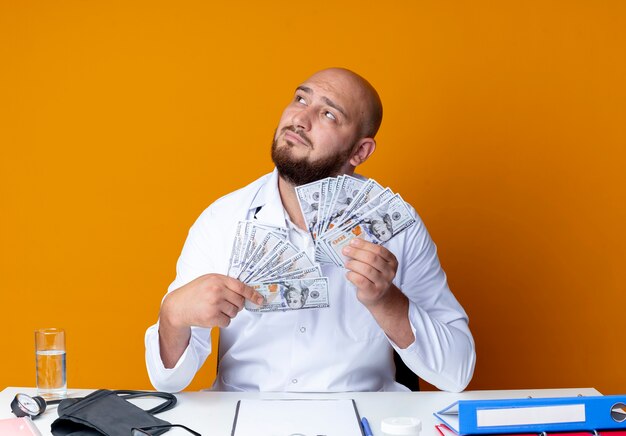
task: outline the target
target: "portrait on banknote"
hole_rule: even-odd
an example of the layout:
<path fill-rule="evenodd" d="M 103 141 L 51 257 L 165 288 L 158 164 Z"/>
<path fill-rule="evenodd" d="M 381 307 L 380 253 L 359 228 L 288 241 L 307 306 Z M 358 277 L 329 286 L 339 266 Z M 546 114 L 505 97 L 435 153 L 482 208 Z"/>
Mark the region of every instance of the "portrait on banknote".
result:
<path fill-rule="evenodd" d="M 283 297 L 287 305 L 291 309 L 298 309 L 302 308 L 305 304 L 309 293 L 309 289 L 302 285 L 299 289 L 296 284 L 292 284 L 286 283 L 282 291 Z"/>
<path fill-rule="evenodd" d="M 386 242 L 392 238 L 393 234 L 393 226 L 391 217 L 387 214 L 384 214 L 382 217 L 376 218 L 373 217 L 362 219 L 363 228 L 368 234 L 373 237 L 377 240 L 381 242 Z"/>

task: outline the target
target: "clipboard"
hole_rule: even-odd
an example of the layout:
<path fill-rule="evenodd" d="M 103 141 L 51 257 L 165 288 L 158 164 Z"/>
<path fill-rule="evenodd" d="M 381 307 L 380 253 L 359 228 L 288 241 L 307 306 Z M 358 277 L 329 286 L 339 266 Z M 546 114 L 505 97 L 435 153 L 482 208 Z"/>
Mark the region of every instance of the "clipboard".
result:
<path fill-rule="evenodd" d="M 237 402 L 236 410 L 232 428 L 231 436 L 270 436 L 278 434 L 288 435 L 293 434 L 335 436 L 365 436 L 361 427 L 359 413 L 354 399 L 242 399 Z"/>
<path fill-rule="evenodd" d="M 626 395 L 606 396 L 535 398 L 487 400 L 460 400 L 435 413 L 435 417 L 445 424 L 457 434 L 464 435 L 557 432 L 592 431 L 626 429 Z"/>

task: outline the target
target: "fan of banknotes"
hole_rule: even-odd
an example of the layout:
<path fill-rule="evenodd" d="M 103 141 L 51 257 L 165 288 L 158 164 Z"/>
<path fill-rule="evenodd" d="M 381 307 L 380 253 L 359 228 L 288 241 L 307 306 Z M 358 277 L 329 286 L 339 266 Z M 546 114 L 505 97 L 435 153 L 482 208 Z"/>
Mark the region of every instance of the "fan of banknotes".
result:
<path fill-rule="evenodd" d="M 254 220 L 242 221 L 238 223 L 230 259 L 228 275 L 248 284 L 264 297 L 264 301 L 260 306 L 246 300 L 245 305 L 246 309 L 257 312 L 268 312 L 329 307 L 328 279 L 323 277 L 319 263 L 330 263 L 343 267 L 345 259 L 341 251 L 351 240 L 358 237 L 377 244 L 383 244 L 415 222 L 408 206 L 398 194 L 394 194 L 389 188 L 384 188 L 373 179 L 363 180 L 347 175 L 332 178 L 328 178 L 297 187 L 296 192 L 307 228 L 315 242 L 315 259 L 311 260 L 306 253 L 297 249 L 287 238 L 287 229 L 263 224 Z"/>
<path fill-rule="evenodd" d="M 338 266 L 343 266 L 346 260 L 341 250 L 353 239 L 358 237 L 377 244 L 383 244 L 396 235 L 415 223 L 409 208 L 399 194 L 395 194 L 388 188 L 384 188 L 373 179 L 363 180 L 347 175 L 331 177 L 296 187 L 297 197 L 308 229 L 316 244 L 315 261 L 322 263 L 332 263 Z"/>
<path fill-rule="evenodd" d="M 267 312 L 328 307 L 328 279 L 322 276 L 320 267 L 314 263 L 304 251 L 300 251 L 287 240 L 287 229 L 265 225 L 255 221 L 240 221 L 237 226 L 235 238 L 231 254 L 228 275 L 247 283 L 264 297 L 264 304 L 258 305 L 246 300 L 245 305 L 246 309 L 256 312 Z"/>

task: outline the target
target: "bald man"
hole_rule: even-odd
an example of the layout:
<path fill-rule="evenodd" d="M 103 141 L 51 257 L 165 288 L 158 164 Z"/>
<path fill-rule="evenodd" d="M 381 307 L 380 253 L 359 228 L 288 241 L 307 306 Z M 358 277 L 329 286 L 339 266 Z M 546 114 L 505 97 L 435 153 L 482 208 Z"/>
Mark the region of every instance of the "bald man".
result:
<path fill-rule="evenodd" d="M 219 199 L 205 210 L 191 228 L 177 264 L 177 275 L 162 302 L 158 323 L 147 330 L 145 340 L 148 373 L 155 389 L 178 392 L 187 386 L 212 350 L 210 333 L 213 328 L 220 328 L 219 365 L 213 389 L 235 391 L 276 391 L 309 392 L 407 390 L 394 380 L 393 349 L 414 373 L 442 390 L 461 391 L 468 385 L 473 373 L 475 360 L 474 344 L 466 314 L 449 289 L 433 243 L 418 215 L 411 209 L 417 223 L 381 246 L 356 238 L 343 252 L 348 258 L 343 268 L 322 264 L 323 276 L 328 277 L 330 305 L 327 309 L 258 314 L 243 309 L 246 299 L 258 304 L 264 299 L 251 288 L 226 274 L 237 221 L 255 219 L 260 223 L 286 228 L 290 242 L 313 257 L 314 243 L 307 230 L 294 187 L 329 177 L 354 173 L 356 168 L 371 156 L 376 146 L 375 136 L 382 120 L 382 104 L 376 91 L 364 78 L 346 69 L 332 68 L 316 73 L 296 88 L 295 95 L 283 112 L 274 135 L 271 154 L 276 169 L 241 189 Z"/>

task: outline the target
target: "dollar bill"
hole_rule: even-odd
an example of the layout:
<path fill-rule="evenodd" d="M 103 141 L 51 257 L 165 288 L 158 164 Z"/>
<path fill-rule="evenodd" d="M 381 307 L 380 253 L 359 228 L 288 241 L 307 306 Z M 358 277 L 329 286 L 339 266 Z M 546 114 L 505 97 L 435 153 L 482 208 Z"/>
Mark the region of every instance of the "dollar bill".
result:
<path fill-rule="evenodd" d="M 242 257 L 242 262 L 244 265 L 250 262 L 250 258 L 260 244 L 267 243 L 267 239 L 268 235 L 272 235 L 280 240 L 286 240 L 287 236 L 287 230 L 277 232 L 274 230 L 279 228 L 264 225 L 260 225 L 256 222 L 252 222 L 248 233 L 243 256 Z"/>
<path fill-rule="evenodd" d="M 256 262 L 267 254 L 280 240 L 286 241 L 288 234 L 288 230 L 283 227 L 277 227 L 261 223 L 255 220 L 244 220 L 237 223 L 227 271 L 228 276 L 236 278 L 241 278 L 245 270 L 249 268 Z"/>
<path fill-rule="evenodd" d="M 328 214 L 323 231 L 325 232 L 333 229 L 337 224 L 341 222 L 341 218 L 344 213 L 353 202 L 354 199 L 362 187 L 365 183 L 365 181 L 345 174 L 340 182 L 339 180 L 335 195 Z"/>
<path fill-rule="evenodd" d="M 241 257 L 244 267 L 249 261 L 250 255 L 262 240 L 269 232 L 256 225 L 251 222 L 248 232 L 246 236 L 246 240 L 244 244 L 243 253 Z"/>
<path fill-rule="evenodd" d="M 330 257 L 326 249 L 326 244 L 322 241 L 318 241 L 320 242 L 316 244 L 315 254 L 314 258 L 316 262 L 323 263 L 334 263 L 334 259 Z"/>
<path fill-rule="evenodd" d="M 342 223 L 350 222 L 351 221 L 360 219 L 364 215 L 377 208 L 382 204 L 389 201 L 394 195 L 394 192 L 390 188 L 386 188 L 377 194 L 367 202 L 363 204 L 358 208 L 350 212 L 348 217 L 347 215 Z"/>
<path fill-rule="evenodd" d="M 242 242 L 238 244 L 239 250 L 238 254 L 235 255 L 238 261 L 233 271 L 233 276 L 238 277 L 240 273 L 246 262 L 245 252 L 246 252 L 251 232 L 254 225 L 254 222 L 250 220 L 242 222 L 244 223 L 242 233 Z"/>
<path fill-rule="evenodd" d="M 291 279 L 305 279 L 318 278 L 322 276 L 321 268 L 317 265 L 309 268 L 297 270 L 287 273 L 280 278 L 286 280 Z"/>
<path fill-rule="evenodd" d="M 284 227 L 280 227 L 272 226 L 267 224 L 254 221 L 253 221 L 255 225 L 263 229 L 271 231 L 271 232 L 281 236 L 283 239 L 287 239 L 288 235 L 288 229 Z"/>
<path fill-rule="evenodd" d="M 245 282 L 247 280 L 257 271 L 259 266 L 265 257 L 269 256 L 277 246 L 285 243 L 283 236 L 272 232 L 267 232 L 264 228 L 260 233 L 262 236 L 264 232 L 266 232 L 262 240 L 257 243 L 253 251 L 249 256 L 238 277 L 241 280 Z"/>
<path fill-rule="evenodd" d="M 251 283 L 250 286 L 263 296 L 264 301 L 261 305 L 257 305 L 247 300 L 245 302 L 245 308 L 250 311 L 255 312 L 274 312 L 329 307 L 328 279 L 325 277 L 310 279 L 280 280 L 270 283 Z"/>
<path fill-rule="evenodd" d="M 350 226 L 354 222 L 359 220 L 364 215 L 377 208 L 382 204 L 390 200 L 394 195 L 390 188 L 386 188 L 370 200 L 357 209 L 349 213 L 350 216 L 345 218 L 337 227 L 323 235 L 322 238 L 330 239 L 334 237 L 345 228 Z"/>
<path fill-rule="evenodd" d="M 319 205 L 318 212 L 315 225 L 313 229 L 312 236 L 315 241 L 319 234 L 320 226 L 322 221 L 324 217 L 323 215 L 326 202 L 326 199 L 328 195 L 328 191 L 331 178 L 326 178 L 321 181 L 320 194 L 320 200 Z"/>
<path fill-rule="evenodd" d="M 312 236 L 314 235 L 314 230 L 317 225 L 318 212 L 320 205 L 320 194 L 322 182 L 321 180 L 304 185 L 295 187 L 297 197 L 307 229 Z"/>
<path fill-rule="evenodd" d="M 245 243 L 245 237 L 246 227 L 249 223 L 249 221 L 239 221 L 237 225 L 231 253 L 227 275 L 233 277 L 237 277 L 240 272 L 242 264 L 242 248 Z"/>
<path fill-rule="evenodd" d="M 324 233 L 327 223 L 329 216 L 329 212 L 333 201 L 336 194 L 336 190 L 339 183 L 344 176 L 340 176 L 336 178 L 327 178 L 328 182 L 327 189 L 325 193 L 321 199 L 320 217 L 318 221 L 317 238 L 318 238 Z"/>
<path fill-rule="evenodd" d="M 375 197 L 381 193 L 384 189 L 380 184 L 373 179 L 368 179 L 364 184 L 348 208 L 344 212 L 337 222 L 338 225 L 345 221 L 350 217 L 352 212 L 353 212 Z"/>
<path fill-rule="evenodd" d="M 387 242 L 394 236 L 401 232 L 415 223 L 415 220 L 412 215 L 409 208 L 398 193 L 396 194 L 387 201 L 382 203 L 378 207 L 363 215 L 356 221 L 346 227 L 342 227 L 341 231 L 333 238 L 325 242 L 331 250 L 330 252 L 338 265 L 343 265 L 346 259 L 341 252 L 343 248 L 353 239 L 358 237 L 379 245 Z"/>
<path fill-rule="evenodd" d="M 288 273 L 301 269 L 305 269 L 314 266 L 314 264 L 303 250 L 294 256 L 286 260 L 264 274 L 265 277 L 270 280 L 279 278 Z"/>
<path fill-rule="evenodd" d="M 283 241 L 272 249 L 268 255 L 260 260 L 253 274 L 245 278 L 244 282 L 261 281 L 267 277 L 267 272 L 271 270 L 288 259 L 297 255 L 298 251 L 296 247 L 288 241 Z"/>

